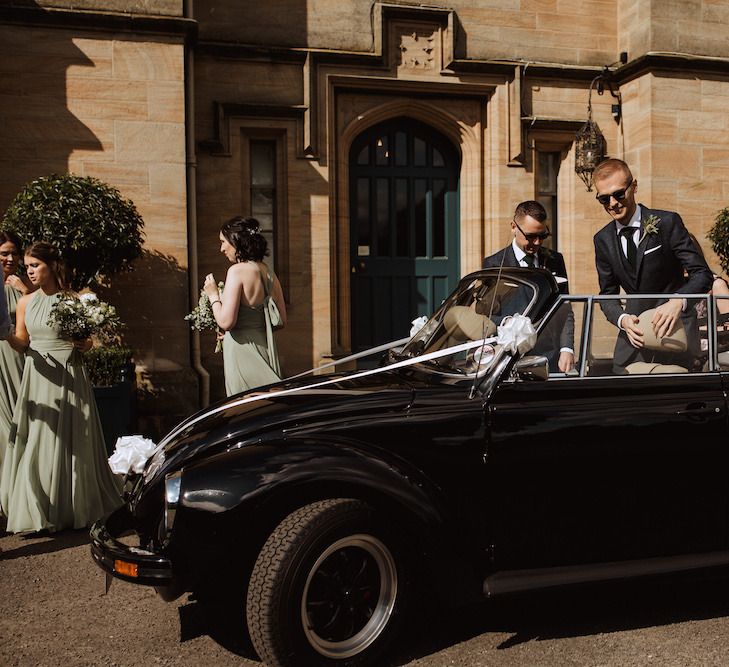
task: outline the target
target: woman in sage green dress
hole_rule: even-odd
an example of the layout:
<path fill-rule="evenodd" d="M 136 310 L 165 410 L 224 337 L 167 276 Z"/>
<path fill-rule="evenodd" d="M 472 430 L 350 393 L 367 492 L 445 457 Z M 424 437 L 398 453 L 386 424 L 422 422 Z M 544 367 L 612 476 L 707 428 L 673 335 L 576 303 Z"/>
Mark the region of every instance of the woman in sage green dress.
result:
<path fill-rule="evenodd" d="M 278 279 L 263 261 L 268 252 L 266 240 L 261 233 L 258 221 L 253 218 L 234 217 L 222 226 L 220 232 L 220 251 L 232 264 L 227 273 L 222 296 L 212 273 L 206 277 L 203 289 L 209 298 L 217 325 L 226 332 L 223 341 L 223 355 L 226 392 L 228 396 L 253 388 L 279 381 L 281 373 L 268 307 L 270 298 L 274 301 L 281 318 L 280 329 L 286 324 L 286 311 L 282 288 Z"/>
<path fill-rule="evenodd" d="M 12 415 L 16 402 L 24 364 L 24 355 L 14 350 L 7 341 L 0 341 L 0 470 L 9 437 Z M 15 324 L 15 311 L 19 298 L 30 291 L 30 287 L 17 275 L 21 255 L 20 250 L 22 246 L 20 240 L 12 232 L 0 232 L 0 265 L 2 266 L 5 297 L 12 323 Z"/>
<path fill-rule="evenodd" d="M 25 263 L 29 280 L 40 289 L 19 299 L 16 315 L 16 333 L 8 339 L 14 348 L 27 354 L 0 483 L 7 495 L 3 502 L 9 533 L 46 530 L 52 532 L 67 528 L 83 528 L 121 504 L 120 482 L 109 469 L 102 431 L 92 390 L 81 359 L 81 353 L 91 348 L 91 340 L 71 341 L 61 338 L 56 328 L 46 324 L 53 306 L 58 300 L 64 287 L 58 250 L 50 244 L 39 242 L 26 249 Z"/>

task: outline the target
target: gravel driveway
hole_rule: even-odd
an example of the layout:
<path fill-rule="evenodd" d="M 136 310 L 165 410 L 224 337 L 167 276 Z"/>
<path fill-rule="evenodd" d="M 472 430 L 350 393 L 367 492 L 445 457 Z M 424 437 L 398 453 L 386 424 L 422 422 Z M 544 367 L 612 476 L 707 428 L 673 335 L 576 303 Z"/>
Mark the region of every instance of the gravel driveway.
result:
<path fill-rule="evenodd" d="M 637 584 L 613 584 L 558 593 L 532 594 L 453 611 L 443 611 L 421 618 L 391 653 L 389 665 L 433 667 L 601 666 L 662 665 L 688 666 L 725 665 L 729 662 L 729 578 L 676 577 Z M 125 667 L 167 665 L 178 667 L 206 665 L 247 667 L 260 664 L 249 645 L 219 630 L 199 603 L 184 598 L 169 604 L 158 599 L 153 590 L 116 581 L 104 596 L 104 575 L 90 560 L 87 531 L 66 531 L 56 536 L 28 538 L 17 536 L 0 536 L 0 665 L 71 667 L 83 665 Z"/>

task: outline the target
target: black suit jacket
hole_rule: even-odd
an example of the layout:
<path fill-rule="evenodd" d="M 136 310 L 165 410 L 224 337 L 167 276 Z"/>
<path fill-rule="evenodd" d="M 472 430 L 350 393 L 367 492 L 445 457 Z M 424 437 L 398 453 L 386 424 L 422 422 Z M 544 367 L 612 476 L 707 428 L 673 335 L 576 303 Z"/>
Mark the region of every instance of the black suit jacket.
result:
<path fill-rule="evenodd" d="M 539 259 L 541 267 L 547 269 L 554 275 L 567 279 L 567 275 L 565 263 L 562 254 L 542 247 L 539 252 Z M 503 266 L 516 267 L 521 266 L 516 258 L 512 243 L 506 247 L 483 260 L 483 268 L 497 268 L 503 264 Z M 562 293 L 568 293 L 566 286 L 566 282 L 559 286 Z M 565 286 L 563 291 L 562 285 Z"/>
<path fill-rule="evenodd" d="M 574 349 L 574 312 L 565 304 L 553 317 L 544 329 L 540 332 L 538 341 L 533 351 L 534 354 L 542 354 L 548 358 L 551 372 L 555 372 L 559 370 L 557 365 L 561 348 L 567 348 Z M 567 280 L 567 274 L 563 254 L 542 247 L 539 251 L 540 267 L 550 271 L 553 275 Z M 497 268 L 501 266 L 514 267 L 521 266 L 516 258 L 512 243 L 506 247 L 483 260 L 483 268 Z M 560 293 L 568 294 L 568 282 L 559 283 Z"/>
<path fill-rule="evenodd" d="M 622 249 L 615 222 L 611 221 L 594 236 L 596 265 L 601 294 L 619 294 L 621 287 L 626 294 L 645 293 L 707 293 L 711 287 L 712 275 L 705 261 L 697 251 L 689 236 L 680 216 L 674 212 L 650 209 L 641 205 L 643 221 L 652 215 L 658 218 L 656 234 L 645 234 L 637 249 L 637 262 L 635 270 L 629 265 Z M 625 312 L 637 315 L 664 302 L 668 299 L 628 299 L 624 309 L 618 300 L 601 303 L 601 307 L 608 320 L 616 325 L 621 314 Z M 614 370 L 622 373 L 625 366 L 634 361 L 649 361 L 655 356 L 652 352 L 638 350 L 631 345 L 625 332 L 621 330 L 616 345 L 614 355 Z M 687 307 L 682 316 L 688 336 L 690 350 L 695 350 L 696 331 L 693 308 Z M 689 278 L 683 277 L 685 270 Z"/>

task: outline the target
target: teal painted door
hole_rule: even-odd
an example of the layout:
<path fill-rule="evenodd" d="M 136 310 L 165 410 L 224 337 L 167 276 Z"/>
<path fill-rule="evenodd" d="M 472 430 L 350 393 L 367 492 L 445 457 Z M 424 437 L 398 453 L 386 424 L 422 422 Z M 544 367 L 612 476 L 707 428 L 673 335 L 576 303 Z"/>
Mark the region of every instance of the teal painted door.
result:
<path fill-rule="evenodd" d="M 457 151 L 444 137 L 428 126 L 408 118 L 397 118 L 370 128 L 353 142 L 349 162 L 350 184 L 350 268 L 352 303 L 352 351 L 358 351 L 408 335 L 412 320 L 421 315 L 430 315 L 454 288 L 459 278 L 459 205 L 458 182 L 460 159 Z"/>

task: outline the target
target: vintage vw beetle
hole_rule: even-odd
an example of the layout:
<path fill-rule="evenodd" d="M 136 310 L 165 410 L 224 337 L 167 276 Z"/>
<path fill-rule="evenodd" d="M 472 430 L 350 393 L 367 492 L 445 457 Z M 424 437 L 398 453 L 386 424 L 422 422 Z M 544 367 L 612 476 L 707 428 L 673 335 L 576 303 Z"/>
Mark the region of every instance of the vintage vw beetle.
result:
<path fill-rule="evenodd" d="M 561 295 L 552 275 L 542 270 L 491 269 L 469 275 L 416 335 L 377 369 L 287 381 L 232 397 L 187 419 L 164 438 L 134 484 L 123 507 L 93 525 L 92 557 L 110 576 L 155 587 L 166 600 L 186 591 L 229 598 L 245 611 L 251 639 L 262 660 L 271 665 L 358 665 L 374 662 L 413 606 L 414 592 L 425 587 L 432 605 L 436 594 L 459 600 L 565 584 L 729 564 L 729 503 L 726 389 L 712 297 L 703 297 L 709 312 L 706 326 L 693 332 L 705 339 L 690 367 L 660 364 L 616 375 L 610 363 L 616 332 L 596 306 L 599 298 Z M 525 313 L 538 327 L 539 341 L 529 357 L 502 336 L 508 314 Z M 567 325 L 571 327 L 577 369 L 570 373 L 549 372 L 548 356 Z"/>

